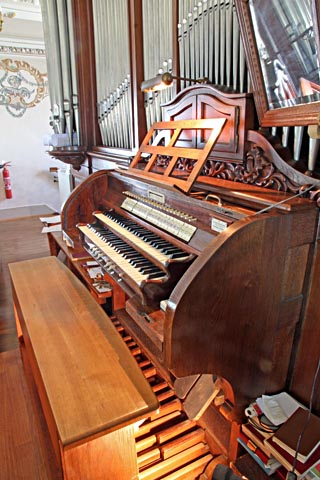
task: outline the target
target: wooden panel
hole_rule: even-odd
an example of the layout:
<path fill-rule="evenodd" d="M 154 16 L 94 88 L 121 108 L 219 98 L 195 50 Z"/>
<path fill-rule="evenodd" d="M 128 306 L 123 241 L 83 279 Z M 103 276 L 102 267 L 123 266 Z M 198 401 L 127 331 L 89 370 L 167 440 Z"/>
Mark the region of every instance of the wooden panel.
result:
<path fill-rule="evenodd" d="M 82 222 L 89 222 L 92 218 L 92 212 L 99 209 L 102 199 L 105 195 L 108 188 L 108 178 L 105 171 L 100 171 L 87 178 L 86 182 L 81 183 L 77 188 L 71 192 L 71 194 L 67 199 L 64 205 L 61 216 L 62 229 L 67 232 L 75 228 L 76 224 Z M 78 231 L 75 236 L 78 237 Z"/>
<path fill-rule="evenodd" d="M 131 0 L 128 2 L 129 10 L 130 54 L 131 58 L 131 78 L 133 93 L 133 99 L 132 103 L 133 115 L 132 124 L 134 140 L 133 148 L 137 149 L 142 141 L 147 129 L 144 106 L 144 95 L 140 88 L 140 86 L 144 78 L 143 59 L 143 55 L 140 54 L 143 50 L 143 39 L 142 16 L 142 0 Z"/>
<path fill-rule="evenodd" d="M 284 276 L 283 291 L 283 298 L 293 297 L 294 296 L 301 295 L 303 288 L 305 280 L 305 276 L 310 248 L 310 245 L 306 244 L 299 247 L 289 249 L 287 255 L 285 266 Z M 294 275 L 292 274 L 294 271 Z"/>
<path fill-rule="evenodd" d="M 197 100 L 196 96 L 195 96 L 187 100 L 182 99 L 177 109 L 176 107 L 169 113 L 168 109 L 170 104 L 167 104 L 168 108 L 167 109 L 165 105 L 165 114 L 166 120 L 174 121 L 194 119 L 200 118 L 197 115 Z M 190 148 L 196 148 L 197 144 L 197 140 L 196 135 L 183 135 L 180 140 L 179 145 Z"/>
<path fill-rule="evenodd" d="M 67 449 L 63 451 L 65 480 L 94 479 L 94 480 L 119 479 L 133 479 L 138 478 L 138 471 L 136 457 L 135 445 L 132 441 L 134 425 L 130 425 L 120 430 L 115 431 L 84 444 L 71 449 Z"/>
<path fill-rule="evenodd" d="M 28 332 L 25 327 L 23 320 L 22 312 L 19 304 L 18 304 L 15 290 L 13 285 L 13 294 L 14 302 L 16 306 L 15 311 L 17 315 L 17 324 L 21 327 L 19 327 L 24 336 L 19 339 L 24 341 L 21 351 L 23 359 L 27 362 L 27 367 L 31 373 L 34 384 L 32 385 L 36 386 L 37 392 L 42 406 L 42 410 L 46 420 L 47 428 L 49 432 L 57 464 L 62 468 L 60 453 L 60 447 L 59 438 L 52 410 L 48 400 L 48 398 L 43 381 L 30 340 Z"/>
<path fill-rule="evenodd" d="M 239 221 L 220 234 L 194 262 L 188 270 L 188 277 L 178 283 L 169 300 L 164 327 L 164 331 L 168 332 L 165 338 L 165 365 L 178 377 L 202 372 L 219 374 L 230 383 L 235 393 L 235 400 L 238 405 L 247 404 L 250 398 L 254 398 L 264 392 L 271 393 L 285 387 L 289 357 L 288 352 L 281 353 L 276 346 L 282 342 L 292 343 L 294 327 L 299 318 L 300 312 L 295 311 L 295 317 L 291 319 L 291 338 L 288 329 L 279 329 L 282 297 L 281 296 L 286 253 L 289 244 L 291 223 L 290 214 L 282 216 L 256 216 Z M 280 353 L 280 357 L 274 358 L 274 352 Z M 197 298 L 197 302 L 189 301 Z M 186 323 L 185 318 L 191 319 Z"/>
<path fill-rule="evenodd" d="M 305 404 L 309 404 L 313 380 L 320 357 L 320 299 L 319 293 L 320 289 L 320 259 L 319 240 L 316 245 L 315 255 L 308 300 L 306 306 L 305 320 L 302 326 L 293 372 L 290 384 L 290 392 Z M 319 377 L 315 389 L 313 408 L 315 413 L 320 414 L 320 400 Z"/>
<path fill-rule="evenodd" d="M 79 107 L 80 129 L 81 145 L 88 147 L 101 143 L 101 138 L 97 120 L 96 107 L 97 102 L 96 83 L 96 76 L 94 52 L 94 45 L 93 22 L 91 0 L 72 0 L 74 33 L 75 35 L 75 44 L 76 64 L 78 80 Z"/>
<path fill-rule="evenodd" d="M 243 161 L 245 150 L 245 137 L 247 129 L 253 128 L 254 124 L 253 117 L 253 103 L 250 94 L 236 94 L 227 89 L 222 90 L 210 85 L 203 84 L 187 88 L 178 94 L 174 99 L 163 106 L 164 112 L 164 119 L 172 121 L 182 119 L 193 119 L 226 118 L 226 125 L 211 153 L 209 158 L 223 158 L 227 160 L 234 160 Z M 198 134 L 184 138 L 184 143 L 180 142 L 179 146 L 192 147 L 201 146 L 201 139 Z"/>
<path fill-rule="evenodd" d="M 198 101 L 198 106 L 197 110 L 199 118 L 226 118 L 228 128 L 223 129 L 215 148 L 220 154 L 224 152 L 235 154 L 237 153 L 239 136 L 239 114 L 240 106 L 229 105 L 216 101 L 212 96 L 212 103 L 207 102 L 209 97 L 202 95 L 198 95 L 197 99 Z M 204 138 L 197 142 L 200 147 L 203 144 Z"/>
<path fill-rule="evenodd" d="M 313 243 L 317 235 L 317 229 L 319 213 L 319 209 L 318 209 L 315 201 L 313 205 L 309 203 L 309 207 L 308 209 L 306 199 L 302 198 L 296 198 L 291 201 L 293 209 L 300 209 L 300 213 L 294 216 L 293 221 L 293 225 L 291 239 L 291 246 L 297 246 L 302 245 L 305 243 Z M 305 202 L 305 206 L 303 206 L 302 202 Z"/>

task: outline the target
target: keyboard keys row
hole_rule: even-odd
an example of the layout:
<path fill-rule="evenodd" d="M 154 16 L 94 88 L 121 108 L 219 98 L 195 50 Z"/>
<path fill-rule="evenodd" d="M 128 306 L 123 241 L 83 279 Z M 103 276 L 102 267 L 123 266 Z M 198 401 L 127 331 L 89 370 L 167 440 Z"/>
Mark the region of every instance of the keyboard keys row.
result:
<path fill-rule="evenodd" d="M 111 268 L 114 270 L 116 266 L 129 275 L 138 285 L 147 280 L 159 280 L 166 277 L 166 273 L 138 252 L 132 247 L 119 238 L 111 232 L 97 225 L 78 226 L 86 238 L 88 243 L 91 244 L 91 248 L 93 255 L 98 261 L 102 261 L 107 268 L 107 270 Z"/>
<path fill-rule="evenodd" d="M 143 227 L 115 212 L 106 212 L 103 214 L 94 214 L 98 219 L 128 238 L 155 258 L 165 264 L 169 259 L 180 260 L 189 258 L 189 254 Z"/>

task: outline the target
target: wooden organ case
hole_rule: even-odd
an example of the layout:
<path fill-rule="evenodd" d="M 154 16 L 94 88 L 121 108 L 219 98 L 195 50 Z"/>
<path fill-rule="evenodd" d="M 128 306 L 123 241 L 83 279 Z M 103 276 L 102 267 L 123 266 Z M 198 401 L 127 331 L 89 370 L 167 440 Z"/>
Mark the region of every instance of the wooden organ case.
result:
<path fill-rule="evenodd" d="M 287 387 L 303 325 L 306 295 L 308 290 L 318 222 L 318 209 L 315 202 L 305 197 L 317 189 L 317 182 L 294 170 L 282 161 L 276 150 L 262 134 L 254 130 L 253 98 L 247 94 L 229 94 L 207 84 L 184 89 L 172 102 L 164 106 L 164 118 L 171 122 L 195 119 L 217 118 L 226 120 L 223 129 L 198 177 L 187 193 L 160 177 L 143 174 L 149 158 L 144 156 L 133 168 L 97 171 L 77 186 L 65 203 L 62 213 L 62 230 L 75 250 L 85 248 L 101 265 L 105 277 L 113 286 L 113 314 L 151 360 L 165 380 L 173 387 L 189 417 L 195 419 L 206 429 L 212 451 L 234 460 L 237 454 L 236 438 L 245 407 L 260 394 L 277 392 Z M 176 147 L 195 149 L 203 147 L 203 138 L 196 129 L 177 140 Z M 193 162 L 181 157 L 175 168 L 178 179 L 192 173 Z M 163 153 L 155 161 L 155 172 L 161 174 L 168 166 L 169 159 Z M 304 189 L 309 191 L 304 195 L 298 195 Z"/>

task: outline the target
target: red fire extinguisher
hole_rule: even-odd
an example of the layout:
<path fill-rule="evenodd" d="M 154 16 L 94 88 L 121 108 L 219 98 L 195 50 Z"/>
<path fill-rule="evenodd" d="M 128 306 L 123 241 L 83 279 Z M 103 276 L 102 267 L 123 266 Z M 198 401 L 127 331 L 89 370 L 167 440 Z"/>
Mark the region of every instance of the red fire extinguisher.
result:
<path fill-rule="evenodd" d="M 11 184 L 10 173 L 7 167 L 11 162 L 7 162 L 1 165 L 0 164 L 0 168 L 3 168 L 3 173 L 2 171 L 3 177 L 3 178 L 5 193 L 7 199 L 11 199 L 12 197 L 12 188 Z"/>

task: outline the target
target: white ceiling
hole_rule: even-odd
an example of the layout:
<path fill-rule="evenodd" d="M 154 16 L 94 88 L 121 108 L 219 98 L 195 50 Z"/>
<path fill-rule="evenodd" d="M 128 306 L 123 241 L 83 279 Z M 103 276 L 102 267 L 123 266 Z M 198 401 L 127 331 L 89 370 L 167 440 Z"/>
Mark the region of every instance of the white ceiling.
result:
<path fill-rule="evenodd" d="M 2 1 L 0 0 L 0 7 L 3 17 L 3 23 L 2 30 L 0 33 L 0 46 L 23 48 L 44 48 L 43 32 L 41 12 L 39 0 L 14 0 Z M 14 18 L 10 18 L 13 14 Z"/>

